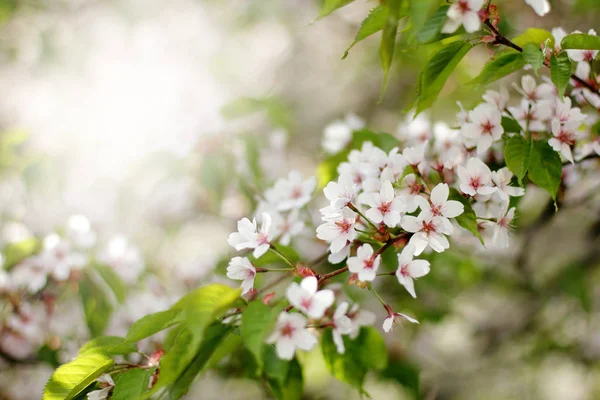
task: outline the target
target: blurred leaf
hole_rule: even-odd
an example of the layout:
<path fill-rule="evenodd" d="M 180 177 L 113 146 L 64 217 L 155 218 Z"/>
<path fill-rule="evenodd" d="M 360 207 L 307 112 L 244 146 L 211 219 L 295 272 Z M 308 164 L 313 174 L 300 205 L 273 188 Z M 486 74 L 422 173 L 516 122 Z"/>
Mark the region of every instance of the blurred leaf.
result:
<path fill-rule="evenodd" d="M 323 0 L 323 3 L 321 8 L 319 17 L 321 18 L 326 16 L 330 14 L 340 8 L 341 8 L 354 1 L 355 0 Z"/>
<path fill-rule="evenodd" d="M 222 116 L 227 119 L 235 119 L 244 117 L 259 112 L 265 112 L 270 123 L 277 127 L 281 127 L 289 129 L 291 125 L 291 111 L 287 105 L 280 99 L 276 97 L 257 98 L 245 97 L 240 97 L 222 106 L 220 111 Z"/>
<path fill-rule="evenodd" d="M 366 373 L 370 370 L 383 370 L 387 365 L 387 349 L 383 340 L 380 334 L 372 328 L 368 327 L 363 327 L 359 335 L 355 340 L 351 340 L 348 336 L 343 336 L 345 348 L 344 354 L 339 354 L 336 346 L 333 340 L 332 329 L 325 330 L 322 337 L 321 346 L 324 359 L 328 369 L 333 376 L 338 379 L 356 387 L 363 393 L 363 384 Z"/>
<path fill-rule="evenodd" d="M 127 333 L 127 340 L 131 342 L 136 342 L 153 335 L 178 323 L 181 322 L 180 313 L 180 309 L 171 309 L 147 315 L 134 322 Z"/>
<path fill-rule="evenodd" d="M 562 172 L 562 164 L 559 154 L 545 141 L 534 141 L 529 160 L 528 175 L 531 181 L 539 187 L 546 190 L 556 202 L 556 195 L 561 182 Z"/>
<path fill-rule="evenodd" d="M 185 395 L 194 380 L 204 368 L 208 361 L 232 330 L 231 326 L 222 324 L 217 322 L 206 329 L 203 341 L 194 358 L 178 378 L 169 388 L 169 399 L 174 400 L 178 399 Z M 185 348 L 185 341 L 181 343 Z"/>
<path fill-rule="evenodd" d="M 113 268 L 105 265 L 101 265 L 95 264 L 94 268 L 99 275 L 103 279 L 114 294 L 117 301 L 121 304 L 123 304 L 126 298 L 127 294 L 127 289 L 125 285 L 121 279 L 117 274 Z"/>
<path fill-rule="evenodd" d="M 417 41 L 422 44 L 426 44 L 434 42 L 442 38 L 441 30 L 446 21 L 447 17 L 448 5 L 442 5 L 434 14 L 424 25 L 417 35 Z"/>
<path fill-rule="evenodd" d="M 113 360 L 102 354 L 90 352 L 87 352 L 78 356 L 67 364 L 64 364 L 56 369 L 50 378 L 44 390 L 43 400 L 68 400 L 73 398 L 99 377 L 112 366 Z"/>
<path fill-rule="evenodd" d="M 544 55 L 539 47 L 531 43 L 527 43 L 523 48 L 523 52 L 522 54 L 525 61 L 527 63 L 532 67 L 537 76 L 539 68 L 543 66 L 544 59 Z"/>
<path fill-rule="evenodd" d="M 439 6 L 441 2 L 440 0 L 410 0 L 410 16 L 412 25 L 415 33 L 420 31 L 425 23 L 433 12 Z"/>
<path fill-rule="evenodd" d="M 530 155 L 532 148 L 532 141 L 527 141 L 520 135 L 515 135 L 505 140 L 504 157 L 506 164 L 509 169 L 517 178 L 522 186 L 522 181 L 526 174 L 529 166 Z"/>
<path fill-rule="evenodd" d="M 134 368 L 119 374 L 114 378 L 115 386 L 110 397 L 111 400 L 132 400 L 137 399 L 148 390 L 148 386 L 150 377 L 154 371 L 154 369 L 143 368 L 145 369 L 138 368 Z"/>
<path fill-rule="evenodd" d="M 580 33 L 574 33 L 565 36 L 561 42 L 561 48 L 565 50 L 568 49 L 579 49 L 600 50 L 600 37 L 598 36 Z"/>
<path fill-rule="evenodd" d="M 455 189 L 451 187 L 450 192 L 449 199 L 461 202 L 464 207 L 464 212 L 456 218 L 457 223 L 462 227 L 475 235 L 480 241 L 483 246 L 484 244 L 483 239 L 478 229 L 477 218 L 475 213 L 469 201 L 464 197 Z"/>
<path fill-rule="evenodd" d="M 387 17 L 383 30 L 380 48 L 380 56 L 382 68 L 384 73 L 379 100 L 381 101 L 386 89 L 389 75 L 389 71 L 393 60 L 398 23 L 401 0 L 386 0 L 385 5 L 388 10 Z"/>
<path fill-rule="evenodd" d="M 501 122 L 501 124 L 505 132 L 510 133 L 520 133 L 522 129 L 521 128 L 518 122 L 513 119 L 509 117 L 503 116 Z"/>
<path fill-rule="evenodd" d="M 420 373 L 418 368 L 407 360 L 395 360 L 391 359 L 387 368 L 383 371 L 382 376 L 395 381 L 411 392 L 415 399 L 420 399 Z"/>
<path fill-rule="evenodd" d="M 57 368 L 61 364 L 58 358 L 58 351 L 49 347 L 46 343 L 37 351 L 37 357 L 39 361 L 44 362 L 50 365 L 54 368 Z"/>
<path fill-rule="evenodd" d="M 280 307 L 275 307 L 271 308 L 267 306 L 260 301 L 251 301 L 242 315 L 241 334 L 245 347 L 253 354 L 256 360 L 260 375 L 263 367 L 263 346 L 266 338 L 271 333 L 281 309 Z"/>
<path fill-rule="evenodd" d="M 82 278 L 79 282 L 79 294 L 82 301 L 86 323 L 89 329 L 92 338 L 102 335 L 108 324 L 113 310 L 113 306 L 106 293 L 93 279 L 89 273 L 84 273 Z"/>
<path fill-rule="evenodd" d="M 566 52 L 561 52 L 556 56 L 552 54 L 551 61 L 551 79 L 553 84 L 557 87 L 559 96 L 562 97 L 569 82 L 572 68 L 571 62 Z"/>
<path fill-rule="evenodd" d="M 435 54 L 421 71 L 419 79 L 419 90 L 416 110 L 417 114 L 428 108 L 434 103 L 450 75 L 462 59 L 469 51 L 473 46 L 467 42 L 457 41 L 450 44 L 444 47 Z"/>
<path fill-rule="evenodd" d="M 568 294 L 578 300 L 585 311 L 589 313 L 592 309 L 593 301 L 593 294 L 589 287 L 590 283 L 589 277 L 585 274 L 585 266 L 576 263 L 566 266 L 564 270 L 560 275 L 558 279 L 558 283 L 561 291 Z"/>
<path fill-rule="evenodd" d="M 318 182 L 318 188 L 321 189 L 325 187 L 328 183 L 328 182 L 336 180 L 338 174 L 337 170 L 338 166 L 348 158 L 349 150 L 345 150 L 335 155 L 331 156 L 327 158 L 318 165 L 316 174 Z"/>
<path fill-rule="evenodd" d="M 379 5 L 371 10 L 368 16 L 363 20 L 359 29 L 352 44 L 348 47 L 343 56 L 342 59 L 345 59 L 348 55 L 351 48 L 359 42 L 373 34 L 383 29 L 387 21 L 388 11 L 386 7 Z"/>
<path fill-rule="evenodd" d="M 295 357 L 289 364 L 289 368 L 288 368 L 284 383 L 272 379 L 268 379 L 269 386 L 275 396 L 279 400 L 299 400 L 303 399 L 304 385 L 301 365 L 299 363 Z"/>
<path fill-rule="evenodd" d="M 504 77 L 523 68 L 526 63 L 521 53 L 509 52 L 496 54 L 496 58 L 486 63 L 482 71 L 472 82 L 475 84 L 488 84 Z"/>
<path fill-rule="evenodd" d="M 2 253 L 4 257 L 4 269 L 9 270 L 21 261 L 26 258 L 36 253 L 40 248 L 41 243 L 38 239 L 34 238 L 30 238 L 25 240 L 14 243 L 7 244 L 2 250 Z"/>
<path fill-rule="evenodd" d="M 91 352 L 102 354 L 108 356 L 125 355 L 138 352 L 136 344 L 127 341 L 125 337 L 115 336 L 100 336 L 89 341 L 80 348 L 79 353 L 80 354 Z"/>
<path fill-rule="evenodd" d="M 269 381 L 273 380 L 280 385 L 284 385 L 286 381 L 290 367 L 290 363 L 286 360 L 282 360 L 277 356 L 275 348 L 273 345 L 263 344 L 263 349 L 264 371 L 265 375 L 269 380 Z"/>
<path fill-rule="evenodd" d="M 548 31 L 543 29 L 535 28 L 527 28 L 522 34 L 511 39 L 512 42 L 521 47 L 524 47 L 526 44 L 531 43 L 535 45 L 539 48 L 541 44 L 546 42 L 546 40 L 550 40 L 549 44 L 550 48 L 554 46 L 554 39 L 552 34 Z"/>

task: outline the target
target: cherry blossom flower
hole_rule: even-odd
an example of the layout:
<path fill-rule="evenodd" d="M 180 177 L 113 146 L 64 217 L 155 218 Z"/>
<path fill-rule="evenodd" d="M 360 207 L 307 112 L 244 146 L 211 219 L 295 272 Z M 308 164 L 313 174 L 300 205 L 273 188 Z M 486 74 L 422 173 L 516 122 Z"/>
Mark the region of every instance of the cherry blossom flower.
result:
<path fill-rule="evenodd" d="M 501 124 L 501 112 L 495 107 L 486 103 L 482 103 L 472 110 L 470 114 L 471 123 L 467 123 L 462 127 L 461 132 L 465 139 L 465 143 L 467 147 L 477 147 L 477 153 L 482 154 L 490 148 L 493 142 L 500 139 L 504 130 Z"/>
<path fill-rule="evenodd" d="M 405 314 L 388 311 L 388 317 L 384 321 L 382 326 L 384 331 L 388 333 L 393 330 L 393 324 L 400 324 L 402 320 L 406 320 L 412 323 L 418 324 L 419 322 L 415 319 Z"/>
<path fill-rule="evenodd" d="M 300 208 L 307 204 L 311 199 L 311 195 L 316 186 L 316 177 L 311 177 L 304 181 L 301 174 L 297 171 L 291 171 L 287 179 L 279 178 L 273 187 L 265 192 L 265 196 L 269 202 L 276 205 L 279 211 L 286 211 L 296 208 Z"/>
<path fill-rule="evenodd" d="M 345 259 L 350 255 L 350 243 L 352 242 L 347 241 L 346 245 L 341 249 L 339 251 L 335 252 L 332 251 L 330 246 L 329 250 L 331 253 L 328 257 L 328 261 L 332 264 L 337 264 L 341 262 Z"/>
<path fill-rule="evenodd" d="M 516 197 L 524 195 L 525 191 L 523 188 L 511 186 L 510 185 L 511 180 L 513 176 L 512 172 L 506 167 L 496 171 L 491 172 L 491 178 L 497 190 L 494 194 L 502 201 L 509 202 L 509 197 Z"/>
<path fill-rule="evenodd" d="M 426 113 L 421 113 L 416 116 L 414 112 L 409 112 L 404 119 L 399 125 L 397 131 L 397 137 L 406 141 L 406 145 L 413 146 L 424 143 L 431 139 L 432 135 L 431 127 L 431 123 Z"/>
<path fill-rule="evenodd" d="M 500 248 L 507 248 L 509 244 L 509 232 L 511 229 L 511 223 L 514 218 L 515 214 L 515 208 L 513 207 L 507 212 L 503 213 L 501 217 L 497 220 L 495 225 L 493 231 L 492 241 L 495 247 Z"/>
<path fill-rule="evenodd" d="M 11 270 L 9 285 L 18 288 L 25 288 L 30 293 L 36 293 L 42 289 L 47 283 L 49 272 L 45 260 L 40 256 L 35 256 L 25 259 Z"/>
<path fill-rule="evenodd" d="M 449 247 L 449 242 L 444 234 L 448 235 L 452 233 L 452 225 L 446 223 L 447 219 L 439 216 L 435 216 L 419 215 L 418 217 L 410 216 L 405 216 L 402 221 L 401 225 L 406 231 L 415 233 L 410 239 L 409 244 L 414 245 L 414 256 L 420 255 L 428 245 L 436 252 L 442 252 Z"/>
<path fill-rule="evenodd" d="M 66 229 L 66 235 L 76 248 L 84 250 L 87 250 L 93 247 L 96 243 L 96 233 L 91 229 L 91 225 L 88 219 L 82 215 L 74 215 L 68 218 Z"/>
<path fill-rule="evenodd" d="M 510 98 L 508 91 L 503 85 L 498 92 L 493 90 L 487 90 L 482 97 L 484 101 L 493 106 L 497 108 L 501 112 L 505 110 L 508 102 Z"/>
<path fill-rule="evenodd" d="M 330 205 L 321 211 L 324 213 L 331 212 L 342 208 L 352 201 L 356 192 L 356 186 L 350 174 L 341 174 L 338 178 L 337 182 L 329 182 L 323 190 L 325 197 L 330 201 Z"/>
<path fill-rule="evenodd" d="M 104 374 L 97 379 L 102 389 L 93 391 L 88 393 L 87 396 L 88 400 L 103 400 L 108 398 L 110 392 L 115 385 L 115 384 L 112 378 L 109 374 Z"/>
<path fill-rule="evenodd" d="M 577 137 L 576 130 L 579 125 L 579 122 L 565 124 L 561 124 L 557 118 L 552 121 L 552 130 L 553 138 L 549 139 L 548 143 L 553 149 L 561 154 L 569 161 L 574 164 L 574 161 L 571 148 L 575 143 Z"/>
<path fill-rule="evenodd" d="M 138 281 L 140 275 L 144 269 L 144 262 L 139 249 L 129 242 L 129 241 L 124 235 L 117 235 L 112 237 L 106 246 L 98 256 L 98 261 L 113 268 L 118 275 L 127 283 L 132 284 Z"/>
<path fill-rule="evenodd" d="M 405 148 L 402 154 L 408 165 L 415 167 L 419 167 L 424 164 L 425 158 L 425 151 L 429 141 L 427 141 L 417 146 L 409 147 Z"/>
<path fill-rule="evenodd" d="M 463 213 L 464 209 L 464 205 L 458 201 L 454 200 L 448 200 L 449 193 L 449 189 L 448 185 L 444 183 L 440 183 L 431 190 L 429 201 L 420 195 L 414 200 L 418 204 L 422 211 L 421 215 L 430 217 L 439 216 L 443 217 L 447 219 L 451 218 L 455 218 Z"/>
<path fill-rule="evenodd" d="M 548 83 L 543 83 L 538 86 L 534 77 L 530 75 L 524 75 L 521 79 L 521 87 L 514 85 L 515 89 L 523 95 L 528 102 L 533 103 L 543 100 L 553 99 L 556 97 L 555 90 L 554 86 Z"/>
<path fill-rule="evenodd" d="M 351 333 L 353 328 L 352 323 L 350 319 L 346 314 L 349 308 L 349 304 L 347 302 L 343 302 L 339 304 L 335 311 L 332 319 L 333 327 L 332 337 L 337 349 L 338 353 L 343 354 L 345 353 L 345 348 L 343 340 L 342 335 L 346 335 Z"/>
<path fill-rule="evenodd" d="M 302 350 L 309 351 L 317 344 L 317 338 L 306 329 L 307 320 L 304 316 L 298 313 L 293 313 L 281 312 L 276 323 L 275 330 L 267 339 L 267 343 L 275 343 L 277 356 L 281 359 L 290 361 L 293 357 L 297 348 Z"/>
<path fill-rule="evenodd" d="M 54 233 L 45 237 L 43 243 L 43 252 L 39 255 L 43 261 L 51 271 L 52 277 L 58 281 L 64 281 L 69 278 L 72 270 L 81 270 L 87 263 L 87 257 L 82 253 L 73 250 L 70 243 L 65 240 L 61 239 L 59 235 Z"/>
<path fill-rule="evenodd" d="M 286 291 L 286 296 L 292 305 L 304 313 L 311 318 L 317 319 L 323 317 L 325 311 L 334 303 L 334 295 L 333 291 L 326 289 L 318 291 L 318 283 L 317 278 L 313 276 L 310 276 L 303 279 L 300 284 L 293 282 L 289 285 Z"/>
<path fill-rule="evenodd" d="M 525 3 L 532 7 L 535 12 L 540 16 L 544 16 L 546 14 L 550 11 L 550 4 L 548 0 L 525 0 Z"/>
<path fill-rule="evenodd" d="M 598 54 L 598 50 L 593 50 L 586 49 L 582 50 L 566 50 L 568 54 L 570 59 L 576 62 L 589 62 L 593 61 Z M 596 32 L 593 28 L 588 31 L 588 35 L 596 36 Z M 579 31 L 575 31 L 572 33 L 582 33 Z"/>
<path fill-rule="evenodd" d="M 357 233 L 354 228 L 356 222 L 357 214 L 347 207 L 345 207 L 337 213 L 324 216 L 326 222 L 318 227 L 317 228 L 317 236 L 319 239 L 331 242 L 330 249 L 332 253 L 336 253 L 343 249 L 347 244 L 348 242 L 352 242 L 356 237 Z"/>
<path fill-rule="evenodd" d="M 262 213 L 262 224 L 260 230 L 258 230 L 256 220 L 251 221 L 247 218 L 240 219 L 237 224 L 238 228 L 238 232 L 234 232 L 229 235 L 228 242 L 234 248 L 239 251 L 243 249 L 254 249 L 253 254 L 254 258 L 259 258 L 269 250 L 270 243 L 274 236 L 274 230 L 272 224 L 272 219 L 268 213 Z"/>
<path fill-rule="evenodd" d="M 462 24 L 468 33 L 473 33 L 480 29 L 480 22 L 479 11 L 482 7 L 485 1 L 486 0 L 459 0 L 451 4 L 447 12 L 448 20 L 442 28 L 442 33 L 454 33 L 459 27 Z"/>
<path fill-rule="evenodd" d="M 299 219 L 299 209 L 292 209 L 285 217 L 278 213 L 273 213 L 273 223 L 275 227 L 275 235 L 279 237 L 278 241 L 283 245 L 289 245 L 292 238 L 296 236 L 302 232 L 305 226 L 305 223 Z"/>
<path fill-rule="evenodd" d="M 231 259 L 231 260 L 227 268 L 227 277 L 231 279 L 243 281 L 241 285 L 242 291 L 242 295 L 248 293 L 253 287 L 256 274 L 256 269 L 249 259 L 245 257 L 235 257 Z"/>
<path fill-rule="evenodd" d="M 348 313 L 348 317 L 350 318 L 352 326 L 349 335 L 350 339 L 355 339 L 359 334 L 362 326 L 370 326 L 374 324 L 376 320 L 376 315 L 370 311 L 361 309 L 359 309 L 358 304 L 354 304 Z"/>
<path fill-rule="evenodd" d="M 546 131 L 546 124 L 544 123 L 550 116 L 552 111 L 546 107 L 540 107 L 527 101 L 527 100 L 523 98 L 519 107 L 508 107 L 509 111 L 524 130 L 534 132 Z"/>
<path fill-rule="evenodd" d="M 400 284 L 403 285 L 412 297 L 416 299 L 416 295 L 414 287 L 414 279 L 422 277 L 429 273 L 430 269 L 430 263 L 425 260 L 413 260 L 413 257 L 415 250 L 412 244 L 408 244 L 398 256 L 399 265 L 396 271 L 396 275 Z"/>
<path fill-rule="evenodd" d="M 358 279 L 361 281 L 373 281 L 376 276 L 376 272 L 380 264 L 381 259 L 381 255 L 375 255 L 372 246 L 369 244 L 362 244 L 357 250 L 357 255 L 348 259 L 347 263 L 349 271 L 352 273 L 358 274 Z"/>
<path fill-rule="evenodd" d="M 565 96 L 563 101 L 556 97 L 553 109 L 554 113 L 554 118 L 558 119 L 562 124 L 571 123 L 577 123 L 581 124 L 585 121 L 586 117 L 581 111 L 581 109 L 577 107 L 572 107 L 572 103 L 570 97 Z"/>
<path fill-rule="evenodd" d="M 407 213 L 411 213 L 415 211 L 418 207 L 418 205 L 415 201 L 417 197 L 420 197 L 419 193 L 420 194 L 424 187 L 419 183 L 415 174 L 407 174 L 403 179 L 401 183 L 401 187 L 399 192 L 405 204 L 405 210 Z"/>
<path fill-rule="evenodd" d="M 590 155 L 595 153 L 596 155 L 600 156 L 600 137 L 597 137 L 588 143 L 585 143 L 581 148 L 578 154 L 577 159 L 580 160 Z"/>
<path fill-rule="evenodd" d="M 470 158 L 467 162 L 466 168 L 462 166 L 458 166 L 457 171 L 460 183 L 459 187 L 462 192 L 471 196 L 482 195 L 489 195 L 495 192 L 497 188 L 491 186 L 491 172 L 488 166 L 483 163 L 479 158 Z"/>
<path fill-rule="evenodd" d="M 322 145 L 326 152 L 330 154 L 335 154 L 341 151 L 352 139 L 352 132 L 364 128 L 364 121 L 354 114 L 347 114 L 345 120 L 336 120 L 325 127 Z"/>
<path fill-rule="evenodd" d="M 383 223 L 389 227 L 395 227 L 401 221 L 401 214 L 405 209 L 405 205 L 403 200 L 395 195 L 394 189 L 390 181 L 383 181 L 379 193 L 367 193 L 362 196 L 360 200 L 371 207 L 366 213 L 367 217 L 376 224 Z"/>

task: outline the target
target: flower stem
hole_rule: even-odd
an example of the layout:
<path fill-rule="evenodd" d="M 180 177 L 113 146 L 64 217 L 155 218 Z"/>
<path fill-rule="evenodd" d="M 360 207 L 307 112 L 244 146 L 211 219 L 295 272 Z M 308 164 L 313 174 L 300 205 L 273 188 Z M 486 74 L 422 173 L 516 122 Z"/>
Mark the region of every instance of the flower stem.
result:
<path fill-rule="evenodd" d="M 348 207 L 353 211 L 359 214 L 359 216 L 363 219 L 373 228 L 377 231 L 378 231 L 378 227 L 371 221 L 356 207 L 351 203 L 348 203 Z"/>
<path fill-rule="evenodd" d="M 295 270 L 296 268 L 295 264 L 286 256 L 272 244 L 271 244 L 269 248 L 269 250 L 278 256 L 287 264 L 293 269 Z"/>
<path fill-rule="evenodd" d="M 386 305 L 385 301 L 383 300 L 372 286 L 373 285 L 369 282 L 367 286 L 369 290 L 373 293 L 383 306 L 385 307 Z"/>

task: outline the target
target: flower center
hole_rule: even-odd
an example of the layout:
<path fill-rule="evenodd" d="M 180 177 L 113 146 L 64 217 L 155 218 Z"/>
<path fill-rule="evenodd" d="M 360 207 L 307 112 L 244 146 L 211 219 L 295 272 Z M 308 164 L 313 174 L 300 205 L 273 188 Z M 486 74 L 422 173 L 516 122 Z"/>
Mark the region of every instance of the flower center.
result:
<path fill-rule="evenodd" d="M 464 14 L 470 11 L 470 7 L 467 0 L 461 0 L 458 2 L 458 6 L 461 13 Z"/>
<path fill-rule="evenodd" d="M 479 175 L 474 177 L 471 177 L 469 183 L 472 188 L 477 189 L 482 186 Z"/>
<path fill-rule="evenodd" d="M 408 264 L 404 264 L 400 266 L 400 272 L 402 276 L 409 276 L 408 269 Z"/>
<path fill-rule="evenodd" d="M 494 125 L 492 125 L 490 121 L 487 121 L 479 126 L 481 127 L 483 133 L 486 133 L 491 135 Z"/>
<path fill-rule="evenodd" d="M 414 183 L 409 186 L 410 192 L 410 194 L 417 194 L 421 192 L 422 187 L 415 181 Z"/>
<path fill-rule="evenodd" d="M 562 143 L 564 143 L 570 145 L 570 146 L 575 144 L 575 141 L 570 132 L 564 131 L 561 130 L 560 134 L 557 137 L 558 140 Z"/>
<path fill-rule="evenodd" d="M 299 199 L 301 196 L 302 198 L 302 189 L 298 187 L 296 187 L 292 190 L 291 194 L 291 198 L 294 199 Z"/>
<path fill-rule="evenodd" d="M 310 297 L 305 297 L 301 299 L 300 304 L 304 309 L 308 310 L 311 308 L 312 302 L 312 298 Z"/>
<path fill-rule="evenodd" d="M 441 205 L 431 204 L 431 213 L 435 216 L 437 216 L 441 215 Z"/>
<path fill-rule="evenodd" d="M 431 233 L 435 233 L 437 230 L 435 225 L 432 221 L 428 222 L 424 221 L 422 223 L 422 227 L 421 231 L 427 234 L 428 235 Z"/>
<path fill-rule="evenodd" d="M 373 256 L 372 256 L 365 260 L 364 261 L 364 269 L 373 269 L 375 260 Z"/>
<path fill-rule="evenodd" d="M 392 210 L 390 210 L 391 206 L 391 203 L 382 203 L 378 208 L 381 213 L 384 214 L 388 213 Z"/>
<path fill-rule="evenodd" d="M 343 220 L 334 222 L 339 229 L 340 233 L 348 233 L 353 224 L 349 223 L 350 222 L 344 219 Z"/>
<path fill-rule="evenodd" d="M 295 328 L 292 324 L 288 323 L 282 327 L 280 331 L 282 336 L 288 337 L 291 338 L 296 329 Z"/>
<path fill-rule="evenodd" d="M 259 232 L 258 235 L 258 239 L 259 245 L 268 244 L 269 242 L 267 234 L 263 232 Z"/>

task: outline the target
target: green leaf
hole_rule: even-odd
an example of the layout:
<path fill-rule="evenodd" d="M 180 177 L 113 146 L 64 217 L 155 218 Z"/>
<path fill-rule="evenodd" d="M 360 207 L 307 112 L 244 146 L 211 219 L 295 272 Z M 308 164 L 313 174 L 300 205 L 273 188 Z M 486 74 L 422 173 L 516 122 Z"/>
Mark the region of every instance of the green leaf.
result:
<path fill-rule="evenodd" d="M 543 29 L 535 28 L 528 28 L 520 35 L 511 39 L 512 42 L 521 47 L 524 47 L 526 44 L 531 43 L 535 45 L 539 48 L 540 45 L 550 39 L 549 46 L 554 47 L 554 39 L 552 34 L 548 31 Z"/>
<path fill-rule="evenodd" d="M 86 323 L 89 329 L 91 337 L 96 337 L 102 335 L 107 326 L 113 310 L 113 306 L 106 293 L 93 279 L 89 273 L 85 273 L 79 283 L 79 293 L 82 301 Z"/>
<path fill-rule="evenodd" d="M 566 52 L 561 52 L 556 56 L 552 54 L 551 61 L 551 79 L 553 84 L 557 87 L 558 91 L 560 97 L 562 97 L 569 82 L 572 68 L 571 62 Z"/>
<path fill-rule="evenodd" d="M 346 336 L 343 337 L 345 348 L 344 354 L 339 354 L 336 346 L 333 340 L 331 329 L 327 329 L 323 335 L 321 345 L 323 356 L 326 364 L 331 374 L 338 379 L 356 387 L 362 392 L 363 383 L 367 372 L 371 370 L 383 370 L 387 365 L 387 349 L 381 336 L 375 329 L 368 327 L 364 327 L 357 338 L 353 341 Z"/>
<path fill-rule="evenodd" d="M 522 129 L 518 122 L 511 118 L 510 117 L 502 116 L 501 124 L 504 130 L 504 132 L 509 133 L 520 133 Z"/>
<path fill-rule="evenodd" d="M 421 30 L 428 18 L 440 4 L 440 0 L 410 0 L 409 5 L 410 15 L 410 19 L 415 32 L 419 32 Z"/>
<path fill-rule="evenodd" d="M 110 400 L 135 400 L 137 399 L 148 390 L 148 385 L 150 377 L 154 371 L 153 369 L 145 369 L 135 368 L 121 373 L 114 378 L 115 384 Z"/>
<path fill-rule="evenodd" d="M 487 63 L 486 63 L 481 73 L 471 82 L 475 84 L 487 84 L 502 78 L 510 74 L 523 68 L 526 63 L 521 53 L 509 52 L 497 54 L 495 59 L 491 60 Z"/>
<path fill-rule="evenodd" d="M 72 361 L 57 368 L 50 378 L 44 390 L 43 400 L 70 400 L 92 383 L 112 366 L 113 360 L 102 354 L 91 352 L 87 352 L 78 356 Z"/>
<path fill-rule="evenodd" d="M 391 360 L 386 370 L 382 372 L 382 376 L 389 379 L 393 379 L 411 392 L 414 399 L 420 399 L 420 382 L 419 371 L 417 367 L 406 360 Z"/>
<path fill-rule="evenodd" d="M 380 48 L 380 55 L 381 63 L 384 75 L 379 100 L 381 102 L 386 89 L 389 75 L 389 71 L 392 63 L 394 53 L 396 36 L 397 32 L 399 16 L 400 0 L 388 0 L 386 5 L 388 10 L 386 21 L 383 30 Z"/>
<path fill-rule="evenodd" d="M 424 25 L 417 35 L 417 41 L 422 44 L 426 44 L 434 42 L 441 39 L 442 35 L 441 32 L 442 28 L 446 21 L 447 17 L 448 5 L 445 5 L 440 7 L 428 21 Z"/>
<path fill-rule="evenodd" d="M 526 141 L 521 135 L 516 135 L 505 140 L 504 155 L 506 164 L 509 169 L 517 178 L 522 185 L 522 180 L 526 175 L 529 165 L 530 155 L 532 147 L 532 141 Z"/>
<path fill-rule="evenodd" d="M 345 52 L 342 58 L 343 60 L 349 55 L 349 50 L 353 47 L 359 42 L 363 40 L 373 34 L 383 29 L 387 21 L 388 11 L 386 7 L 379 5 L 370 11 L 369 15 L 363 20 L 354 40 Z"/>
<path fill-rule="evenodd" d="M 343 7 L 354 1 L 355 0 L 324 0 L 321 8 L 319 18 L 322 18 L 330 14 L 338 9 Z"/>
<path fill-rule="evenodd" d="M 600 36 L 598 36 L 580 33 L 574 33 L 565 36 L 561 42 L 561 49 L 577 49 L 600 50 Z"/>
<path fill-rule="evenodd" d="M 469 201 L 463 196 L 454 188 L 450 188 L 449 199 L 461 202 L 464 207 L 464 212 L 456 218 L 456 220 L 460 226 L 472 233 L 479 239 L 482 245 L 484 245 L 484 242 L 478 228 L 477 219 L 476 215 Z"/>
<path fill-rule="evenodd" d="M 271 308 L 267 306 L 260 301 L 251 301 L 242 315 L 241 334 L 244 345 L 255 357 L 260 375 L 263 365 L 263 347 L 266 337 L 271 333 L 281 309 L 277 307 Z"/>
<path fill-rule="evenodd" d="M 176 381 L 197 354 L 203 339 L 206 328 L 211 324 L 236 302 L 239 298 L 240 290 L 221 284 L 212 284 L 195 290 L 182 297 L 171 309 L 181 310 L 182 323 L 186 326 L 179 333 L 170 349 L 161 360 L 161 373 L 157 383 L 153 389 L 153 393 L 159 389 Z"/>
<path fill-rule="evenodd" d="M 30 238 L 19 242 L 7 244 L 2 250 L 2 253 L 4 257 L 4 269 L 9 270 L 18 263 L 25 258 L 30 256 L 34 254 L 39 250 L 41 242 L 35 238 Z"/>
<path fill-rule="evenodd" d="M 287 361 L 279 358 L 276 353 L 275 347 L 272 345 L 263 344 L 264 373 L 267 378 L 276 382 L 280 385 L 284 385 L 286 381 L 290 367 L 290 363 Z"/>
<path fill-rule="evenodd" d="M 269 386 L 275 396 L 279 400 L 301 400 L 303 397 L 304 389 L 304 385 L 302 373 L 302 368 L 295 357 L 291 362 L 288 362 L 289 366 L 287 369 L 287 374 L 284 379 L 284 383 L 277 380 L 268 379 Z"/>
<path fill-rule="evenodd" d="M 182 312 L 178 309 L 171 309 L 147 315 L 136 321 L 130 328 L 127 335 L 127 340 L 131 342 L 136 342 L 153 335 L 178 323 L 181 322 L 180 313 Z"/>
<path fill-rule="evenodd" d="M 417 106 L 417 114 L 430 107 L 434 103 L 451 73 L 462 59 L 469 51 L 473 46 L 466 42 L 457 41 L 452 43 L 438 51 L 429 61 L 421 73 L 419 78 L 420 82 L 420 87 Z"/>
<path fill-rule="evenodd" d="M 557 152 L 553 150 L 549 144 L 545 141 L 534 141 L 530 156 L 529 162 L 528 175 L 530 180 L 539 187 L 545 189 L 556 202 L 556 195 L 561 182 L 562 172 L 562 163 L 560 157 Z"/>
<path fill-rule="evenodd" d="M 539 68 L 543 66 L 544 56 L 540 48 L 534 44 L 528 43 L 523 47 L 523 51 L 522 55 L 526 63 L 530 64 L 537 76 Z"/>
<path fill-rule="evenodd" d="M 195 356 L 179 377 L 169 388 L 169 399 L 174 400 L 178 399 L 185 395 L 194 380 L 204 368 L 213 354 L 219 347 L 232 330 L 232 326 L 222 324 L 217 322 L 206 329 L 203 341 Z"/>
<path fill-rule="evenodd" d="M 126 338 L 117 336 L 101 336 L 89 341 L 80 348 L 79 355 L 90 352 L 103 354 L 107 356 L 124 355 L 137 352 L 138 350 L 135 343 L 127 342 Z"/>
<path fill-rule="evenodd" d="M 127 294 L 127 289 L 125 285 L 121 279 L 116 273 L 114 269 L 108 266 L 104 265 L 94 265 L 94 268 L 99 275 L 103 279 L 114 294 L 117 301 L 121 304 L 123 304 L 126 298 Z"/>

